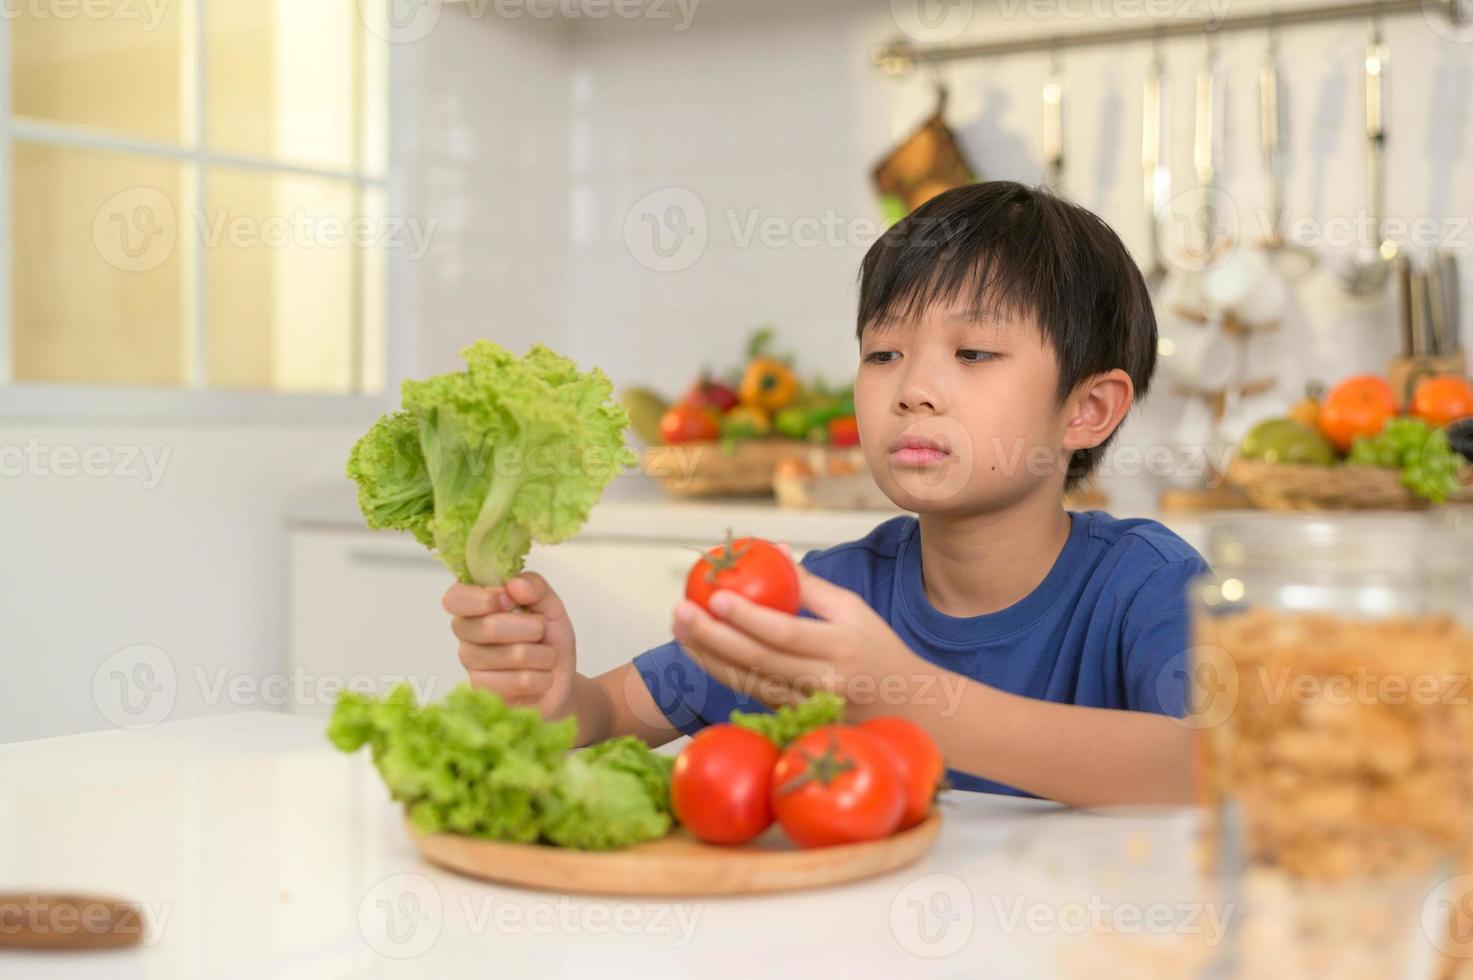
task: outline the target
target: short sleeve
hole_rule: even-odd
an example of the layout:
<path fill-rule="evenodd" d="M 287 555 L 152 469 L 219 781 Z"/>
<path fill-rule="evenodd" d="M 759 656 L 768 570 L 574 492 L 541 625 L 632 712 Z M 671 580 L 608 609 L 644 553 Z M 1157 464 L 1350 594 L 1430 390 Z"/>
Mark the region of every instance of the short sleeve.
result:
<path fill-rule="evenodd" d="M 769 711 L 767 707 L 755 699 L 730 689 L 713 678 L 689 656 L 677 641 L 672 640 L 635 657 L 633 664 L 659 709 L 674 727 L 689 735 L 712 724 L 726 721 L 733 709 L 748 712 Z"/>
<path fill-rule="evenodd" d="M 1200 557 L 1165 564 L 1150 575 L 1133 597 L 1124 617 L 1121 637 L 1128 709 L 1180 717 L 1186 714 L 1191 665 L 1191 619 L 1189 589 L 1194 580 L 1210 572 L 1208 565 Z"/>

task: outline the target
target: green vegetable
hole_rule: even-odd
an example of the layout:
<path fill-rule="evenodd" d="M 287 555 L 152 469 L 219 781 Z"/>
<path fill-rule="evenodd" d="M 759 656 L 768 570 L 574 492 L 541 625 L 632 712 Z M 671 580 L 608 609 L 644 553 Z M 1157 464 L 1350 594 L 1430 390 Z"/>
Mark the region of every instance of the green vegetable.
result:
<path fill-rule="evenodd" d="M 358 501 L 369 527 L 376 529 L 408 529 L 426 547 L 434 547 L 432 489 L 423 454 L 419 447 L 419 421 L 408 413 L 398 412 L 383 417 L 355 446 L 350 456 L 347 472 L 359 485 Z"/>
<path fill-rule="evenodd" d="M 538 344 L 521 358 L 488 341 L 479 341 L 461 351 L 467 370 L 402 383 L 403 411 L 384 416 L 353 448 L 346 470 L 359 487 L 359 504 L 370 527 L 408 530 L 430 547 L 463 582 L 494 586 L 519 573 L 533 540 L 551 544 L 575 535 L 621 464 L 632 465 L 637 458 L 622 440 L 630 419 L 626 410 L 611 401 L 612 385 L 600 371 L 581 373 L 573 362 Z"/>
<path fill-rule="evenodd" d="M 792 439 L 801 439 L 805 438 L 810 427 L 809 418 L 809 410 L 795 405 L 781 409 L 773 416 L 773 427 L 782 436 Z"/>
<path fill-rule="evenodd" d="M 662 794 L 651 796 L 649 783 L 639 775 L 606 761 L 602 764 L 586 752 L 569 757 L 559 771 L 551 792 L 542 800 L 544 836 L 554 845 L 593 850 L 611 849 L 664 836 L 671 829 L 672 821 L 668 807 L 669 791 L 669 770 L 665 771 Z"/>
<path fill-rule="evenodd" d="M 675 760 L 673 756 L 655 753 L 638 737 L 630 735 L 607 740 L 582 750 L 579 755 L 584 761 L 607 769 L 625 772 L 639 780 L 649 798 L 661 800 L 668 798 L 671 777 Z"/>
<path fill-rule="evenodd" d="M 577 723 L 571 718 L 556 722 L 545 722 L 534 709 L 507 707 L 495 694 L 460 685 L 441 704 L 418 706 L 408 685 L 400 684 L 378 699 L 346 691 L 339 699 L 328 728 L 328 738 L 345 753 L 370 745 L 373 760 L 393 798 L 403 803 L 414 826 L 423 833 L 452 832 L 480 838 L 530 843 L 540 841 L 584 849 L 615 848 L 661 837 L 672 827 L 668 789 L 672 760 L 655 754 L 637 737 L 618 738 L 571 755 Z"/>
<path fill-rule="evenodd" d="M 803 703 L 791 706 L 781 706 L 773 712 L 731 712 L 729 723 L 763 735 L 782 747 L 811 731 L 829 724 L 842 723 L 845 703 L 841 697 L 830 692 L 818 691 Z"/>
<path fill-rule="evenodd" d="M 1373 439 L 1357 438 L 1353 444 L 1349 459 L 1352 464 L 1402 470 L 1402 484 L 1420 496 L 1436 504 L 1443 504 L 1459 486 L 1460 457 L 1454 451 L 1444 430 L 1434 430 L 1423 420 L 1412 418 L 1397 418 L 1388 422 L 1381 434 Z"/>
<path fill-rule="evenodd" d="M 1261 460 L 1273 463 L 1330 466 L 1336 462 L 1335 450 L 1320 433 L 1292 419 L 1274 418 L 1259 423 L 1243 439 L 1241 450 L 1245 458 Z"/>

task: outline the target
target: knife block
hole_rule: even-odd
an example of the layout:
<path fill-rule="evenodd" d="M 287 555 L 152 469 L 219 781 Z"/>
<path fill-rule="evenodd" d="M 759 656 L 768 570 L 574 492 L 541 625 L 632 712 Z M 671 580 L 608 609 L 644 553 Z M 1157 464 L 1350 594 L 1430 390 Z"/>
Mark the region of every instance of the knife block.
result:
<path fill-rule="evenodd" d="M 1410 404 L 1418 384 L 1428 378 L 1443 375 L 1455 375 L 1465 377 L 1469 374 L 1466 352 L 1461 351 L 1455 354 L 1439 357 L 1411 357 L 1401 356 L 1392 358 L 1389 364 L 1387 376 L 1400 405 L 1405 406 Z"/>

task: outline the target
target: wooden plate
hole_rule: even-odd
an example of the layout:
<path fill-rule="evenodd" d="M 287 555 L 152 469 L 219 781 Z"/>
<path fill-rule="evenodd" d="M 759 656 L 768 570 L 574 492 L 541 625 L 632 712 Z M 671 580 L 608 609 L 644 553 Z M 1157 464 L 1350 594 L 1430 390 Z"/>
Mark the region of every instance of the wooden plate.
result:
<path fill-rule="evenodd" d="M 941 829 L 941 814 L 934 812 L 924 823 L 889 838 L 865 843 L 803 850 L 790 843 L 777 825 L 752 843 L 734 848 L 702 844 L 681 827 L 665 838 L 616 851 L 586 852 L 541 845 L 487 841 L 453 834 L 419 835 L 410 827 L 410 833 L 423 856 L 432 863 L 469 876 L 497 882 L 552 891 L 637 896 L 701 896 L 790 891 L 844 883 L 891 871 L 917 860 L 929 850 Z"/>

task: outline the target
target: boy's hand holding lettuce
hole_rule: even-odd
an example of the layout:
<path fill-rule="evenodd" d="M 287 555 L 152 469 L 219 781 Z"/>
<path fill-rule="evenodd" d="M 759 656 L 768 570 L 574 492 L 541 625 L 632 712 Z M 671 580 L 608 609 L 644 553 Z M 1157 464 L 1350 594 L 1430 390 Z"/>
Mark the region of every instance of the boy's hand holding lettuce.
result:
<path fill-rule="evenodd" d="M 358 501 L 370 527 L 409 530 L 467 584 L 499 585 L 520 572 L 533 540 L 552 544 L 575 535 L 621 464 L 632 465 L 636 458 L 623 439 L 630 418 L 612 399 L 612 384 L 600 371 L 580 372 L 572 361 L 538 344 L 521 358 L 484 339 L 461 351 L 467 370 L 402 383 L 402 410 L 385 416 L 354 446 L 346 469 L 359 487 Z"/>

